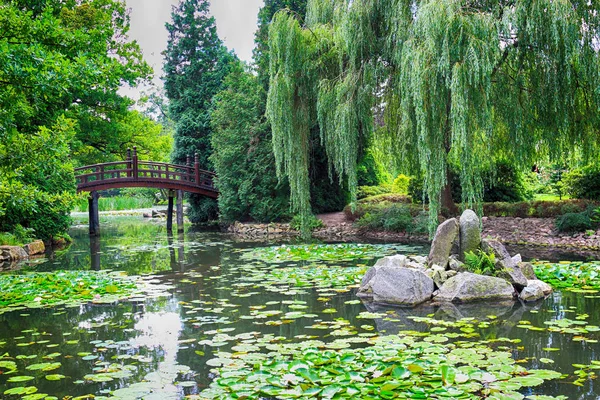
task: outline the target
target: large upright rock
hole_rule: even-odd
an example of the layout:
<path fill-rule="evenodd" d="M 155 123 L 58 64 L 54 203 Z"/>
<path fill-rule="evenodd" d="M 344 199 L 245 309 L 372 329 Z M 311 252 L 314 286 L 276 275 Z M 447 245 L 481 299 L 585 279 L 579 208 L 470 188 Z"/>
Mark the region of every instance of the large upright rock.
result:
<path fill-rule="evenodd" d="M 514 285 L 517 290 L 520 290 L 527 286 L 527 279 L 519 267 L 510 255 L 502 243 L 493 239 L 482 239 L 482 250 L 488 254 L 492 253 L 495 254 L 496 260 L 495 266 L 497 275 L 498 276 L 507 280 Z"/>
<path fill-rule="evenodd" d="M 477 215 L 474 211 L 467 209 L 462 214 L 459 220 L 460 232 L 460 239 L 459 243 L 460 249 L 460 257 L 461 261 L 464 261 L 464 254 L 467 252 L 474 252 L 480 247 L 481 241 L 480 221 Z"/>
<path fill-rule="evenodd" d="M 459 224 L 456 218 L 452 218 L 447 220 L 438 226 L 431 248 L 428 259 L 428 265 L 431 266 L 435 264 L 446 268 L 453 244 L 457 240 L 459 233 Z"/>
<path fill-rule="evenodd" d="M 504 279 L 500 278 L 464 272 L 460 273 L 446 281 L 440 289 L 438 294 L 435 298 L 436 301 L 443 301 L 463 303 L 477 301 L 504 300 L 508 300 L 513 299 L 514 289 L 512 285 Z"/>
<path fill-rule="evenodd" d="M 400 305 L 405 306 L 414 306 L 431 299 L 434 288 L 434 282 L 422 271 L 409 268 L 388 266 L 372 267 L 363 278 L 363 282 L 357 294 L 362 297 L 372 297 L 374 302 Z"/>

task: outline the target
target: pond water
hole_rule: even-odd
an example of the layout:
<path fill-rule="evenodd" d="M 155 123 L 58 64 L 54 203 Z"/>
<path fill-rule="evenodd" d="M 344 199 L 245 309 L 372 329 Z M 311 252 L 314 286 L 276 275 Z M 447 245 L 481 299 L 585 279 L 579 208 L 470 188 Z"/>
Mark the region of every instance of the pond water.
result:
<path fill-rule="evenodd" d="M 568 396 L 573 399 L 600 399 L 600 384 L 595 378 L 594 369 L 600 369 L 600 333 L 600 298 L 591 291 L 584 293 L 557 291 L 544 301 L 529 305 L 515 303 L 427 306 L 410 309 L 364 304 L 354 296 L 356 277 L 384 253 L 426 254 L 427 247 L 391 244 L 318 246 L 305 247 L 290 261 L 283 260 L 294 244 L 237 241 L 224 234 L 192 232 L 169 238 L 163 224 L 134 217 L 102 217 L 101 238 L 90 242 L 85 224 L 72 229 L 73 245 L 42 260 L 22 264 L 19 271 L 94 270 L 123 271 L 131 275 L 152 275 L 152 282 L 169 285 L 168 294 L 109 304 L 60 305 L 55 307 L 21 309 L 0 314 L 0 399 L 80 398 L 167 399 L 215 397 L 215 368 L 241 358 L 248 366 L 262 361 L 245 359 L 244 354 L 255 352 L 267 344 L 266 349 L 317 339 L 328 349 L 363 348 L 376 336 L 404 334 L 443 344 L 458 331 L 460 340 L 483 340 L 494 343 L 500 338 L 510 339 L 491 345 L 510 352 L 517 364 L 528 369 L 550 369 L 563 373 L 563 377 L 532 387 L 515 387 L 524 395 Z M 10 373 L 9 362 L 19 371 Z M 276 246 L 266 252 L 259 249 Z"/>

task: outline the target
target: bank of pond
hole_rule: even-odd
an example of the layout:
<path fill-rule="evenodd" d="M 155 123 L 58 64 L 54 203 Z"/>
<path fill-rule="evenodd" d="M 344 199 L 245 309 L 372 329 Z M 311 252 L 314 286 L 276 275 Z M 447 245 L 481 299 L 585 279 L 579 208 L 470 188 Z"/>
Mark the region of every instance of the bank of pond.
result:
<path fill-rule="evenodd" d="M 85 224 L 72 228 L 73 246 L 44 258 L 22 263 L 17 270 L 0 274 L 0 398 L 10 399 L 110 398 L 115 399 L 218 399 L 241 398 L 390 399 L 395 398 L 594 399 L 600 396 L 596 373 L 600 368 L 599 346 L 600 330 L 600 262 L 592 260 L 571 261 L 569 254 L 560 254 L 561 260 L 533 262 L 538 277 L 553 285 L 555 293 L 536 303 L 506 302 L 458 304 L 426 304 L 410 309 L 363 302 L 355 294 L 365 270 L 379 258 L 391 254 L 426 255 L 430 249 L 419 245 L 388 243 L 276 243 L 243 241 L 218 233 L 187 232 L 175 237 L 168 236 L 163 225 L 137 217 L 107 216 L 102 218 L 102 238 L 89 240 Z"/>

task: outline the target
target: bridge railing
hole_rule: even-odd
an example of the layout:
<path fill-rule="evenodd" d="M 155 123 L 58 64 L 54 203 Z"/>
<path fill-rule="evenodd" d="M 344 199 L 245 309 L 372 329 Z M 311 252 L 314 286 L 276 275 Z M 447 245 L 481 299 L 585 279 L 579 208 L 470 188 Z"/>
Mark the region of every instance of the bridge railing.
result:
<path fill-rule="evenodd" d="M 78 187 L 83 187 L 93 185 L 100 182 L 109 182 L 119 180 L 170 182 L 176 181 L 182 183 L 188 183 L 192 185 L 210 190 L 216 190 L 214 186 L 214 180 L 215 174 L 208 171 L 204 171 L 199 168 L 198 157 L 195 156 L 193 166 L 188 156 L 186 165 L 181 165 L 166 163 L 147 161 L 139 161 L 137 154 L 137 150 L 134 146 L 133 155 L 128 149 L 128 158 L 124 161 L 111 162 L 81 167 L 75 169 L 76 180 Z"/>

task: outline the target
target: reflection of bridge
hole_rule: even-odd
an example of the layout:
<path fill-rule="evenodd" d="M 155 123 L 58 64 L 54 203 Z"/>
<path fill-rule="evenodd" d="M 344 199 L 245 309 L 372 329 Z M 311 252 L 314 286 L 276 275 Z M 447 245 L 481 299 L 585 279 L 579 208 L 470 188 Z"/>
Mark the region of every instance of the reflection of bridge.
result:
<path fill-rule="evenodd" d="M 75 169 L 77 188 L 77 192 L 90 192 L 89 202 L 90 234 L 99 234 L 98 191 L 118 188 L 141 187 L 163 189 L 169 190 L 169 197 L 167 221 L 167 229 L 172 231 L 173 199 L 177 191 L 177 221 L 179 230 L 183 230 L 183 192 L 195 193 L 212 198 L 218 198 L 218 192 L 214 185 L 214 173 L 200 169 L 197 154 L 192 165 L 190 156 L 188 157 L 186 165 L 179 165 L 164 163 L 138 160 L 137 150 L 134 146 L 133 155 L 129 149 L 126 161 L 112 162 L 81 167 Z"/>

